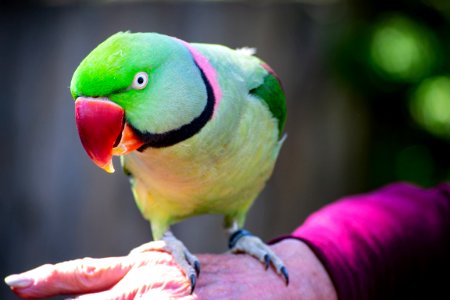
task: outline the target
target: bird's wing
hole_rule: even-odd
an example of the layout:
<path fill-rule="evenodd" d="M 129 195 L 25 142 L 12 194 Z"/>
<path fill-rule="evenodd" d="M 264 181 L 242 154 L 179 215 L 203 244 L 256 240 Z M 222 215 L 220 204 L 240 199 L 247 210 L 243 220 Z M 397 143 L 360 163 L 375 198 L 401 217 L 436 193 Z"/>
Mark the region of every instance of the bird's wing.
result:
<path fill-rule="evenodd" d="M 284 91 L 281 82 L 276 74 L 265 62 L 254 56 L 255 50 L 252 48 L 245 48 L 234 50 L 221 45 L 201 44 L 192 44 L 199 50 L 208 57 L 212 64 L 218 67 L 220 64 L 220 69 L 228 73 L 227 76 L 235 79 L 239 78 L 244 81 L 249 93 L 256 98 L 260 100 L 267 105 L 274 118 L 276 118 L 278 122 L 279 135 L 281 139 L 285 123 L 286 117 L 286 101 Z"/>
<path fill-rule="evenodd" d="M 264 78 L 263 83 L 257 87 L 254 88 L 249 91 L 250 94 L 265 102 L 272 114 L 278 121 L 279 137 L 281 138 L 285 123 L 286 117 L 286 104 L 285 95 L 280 81 L 275 73 L 270 69 L 269 69 L 267 74 Z M 268 65 L 263 64 L 264 68 Z"/>
<path fill-rule="evenodd" d="M 273 116 L 278 120 L 279 137 L 281 138 L 285 123 L 286 117 L 286 101 L 282 83 L 277 75 L 270 66 L 258 58 L 253 56 L 256 53 L 256 49 L 244 47 L 233 52 L 240 58 L 238 58 L 244 66 L 243 70 L 246 74 L 245 78 L 250 82 L 254 84 L 249 90 L 249 93 L 259 99 L 266 103 Z M 255 59 L 257 60 L 257 64 L 255 64 Z M 261 72 L 262 68 L 265 72 Z"/>

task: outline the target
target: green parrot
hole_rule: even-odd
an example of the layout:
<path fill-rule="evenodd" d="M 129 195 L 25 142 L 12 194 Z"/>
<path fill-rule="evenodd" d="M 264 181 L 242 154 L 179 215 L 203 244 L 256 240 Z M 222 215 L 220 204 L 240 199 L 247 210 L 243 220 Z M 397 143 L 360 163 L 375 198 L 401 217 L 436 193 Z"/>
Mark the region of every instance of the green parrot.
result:
<path fill-rule="evenodd" d="M 243 252 L 258 258 L 268 268 L 271 264 L 277 273 L 289 284 L 288 272 L 282 262 L 262 240 L 243 229 L 246 214 L 271 174 L 284 139 L 283 131 L 286 115 L 285 95 L 278 77 L 268 65 L 253 55 L 254 50 L 246 48 L 234 50 L 221 45 L 188 43 L 176 38 L 156 33 L 141 33 L 119 32 L 100 44 L 83 60 L 74 73 L 70 88 L 75 104 L 76 123 L 83 147 L 94 163 L 108 172 L 113 172 L 112 155 L 121 156 L 122 169 L 129 177 L 134 198 L 141 213 L 150 222 L 154 241 L 162 242 L 164 250 L 170 252 L 189 280 L 193 292 L 200 270 L 199 260 L 170 232 L 170 225 L 199 214 L 220 214 L 224 216 L 224 224 L 229 236 L 229 246 L 232 253 Z M 149 242 L 149 249 L 157 242 Z"/>

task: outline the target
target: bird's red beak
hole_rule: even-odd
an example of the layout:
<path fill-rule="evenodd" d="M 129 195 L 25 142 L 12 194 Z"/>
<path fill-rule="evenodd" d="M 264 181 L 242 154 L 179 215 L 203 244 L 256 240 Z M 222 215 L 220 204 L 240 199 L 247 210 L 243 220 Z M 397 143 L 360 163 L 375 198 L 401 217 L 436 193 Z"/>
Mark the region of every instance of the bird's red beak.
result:
<path fill-rule="evenodd" d="M 94 98 L 78 97 L 75 102 L 75 110 L 76 122 L 80 138 L 83 146 L 89 156 L 97 166 L 110 173 L 114 172 L 114 168 L 112 162 L 112 155 L 123 155 L 137 149 L 143 145 L 133 130 L 125 121 L 125 111 L 118 105 L 105 98 Z"/>

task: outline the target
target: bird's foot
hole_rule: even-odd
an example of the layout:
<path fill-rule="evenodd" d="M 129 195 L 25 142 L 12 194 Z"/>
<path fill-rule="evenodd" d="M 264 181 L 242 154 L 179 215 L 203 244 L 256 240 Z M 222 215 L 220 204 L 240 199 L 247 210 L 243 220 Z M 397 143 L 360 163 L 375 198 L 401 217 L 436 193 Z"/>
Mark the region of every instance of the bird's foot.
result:
<path fill-rule="evenodd" d="M 174 236 L 171 232 L 167 232 L 163 237 L 162 240 L 156 241 L 151 242 L 143 245 L 133 250 L 131 254 L 135 253 L 139 253 L 149 251 L 163 251 L 168 253 L 172 255 L 175 261 L 185 274 L 188 279 L 189 279 L 191 287 L 191 294 L 193 293 L 196 285 L 197 279 L 200 273 L 200 263 L 197 257 L 190 252 L 183 243 Z"/>
<path fill-rule="evenodd" d="M 289 283 L 289 278 L 287 270 L 282 261 L 271 249 L 269 246 L 264 243 L 261 239 L 257 237 L 252 235 L 249 231 L 242 229 L 238 229 L 231 234 L 229 240 L 229 247 L 232 253 L 246 253 L 255 257 L 261 261 L 265 266 L 266 271 L 271 264 L 277 273 L 282 276 L 287 286 Z"/>

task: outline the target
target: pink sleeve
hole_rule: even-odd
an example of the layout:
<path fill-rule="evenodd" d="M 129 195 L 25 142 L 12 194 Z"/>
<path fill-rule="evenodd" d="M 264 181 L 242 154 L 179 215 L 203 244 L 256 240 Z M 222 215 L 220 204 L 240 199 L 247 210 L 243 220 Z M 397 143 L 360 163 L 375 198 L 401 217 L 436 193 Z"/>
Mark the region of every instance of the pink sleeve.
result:
<path fill-rule="evenodd" d="M 430 297 L 439 281 L 448 282 L 450 270 L 446 270 L 446 275 L 436 273 L 443 265 L 448 264 L 450 249 L 450 184 L 442 184 L 434 188 L 426 189 L 403 183 L 398 183 L 387 186 L 372 193 L 349 197 L 327 206 L 309 217 L 304 224 L 295 230 L 291 236 L 300 239 L 307 243 L 320 259 L 329 273 L 335 285 L 339 299 L 347 300 L 356 299 L 418 299 L 421 288 L 430 283 L 432 288 L 426 290 L 423 295 L 427 299 L 438 299 Z"/>

